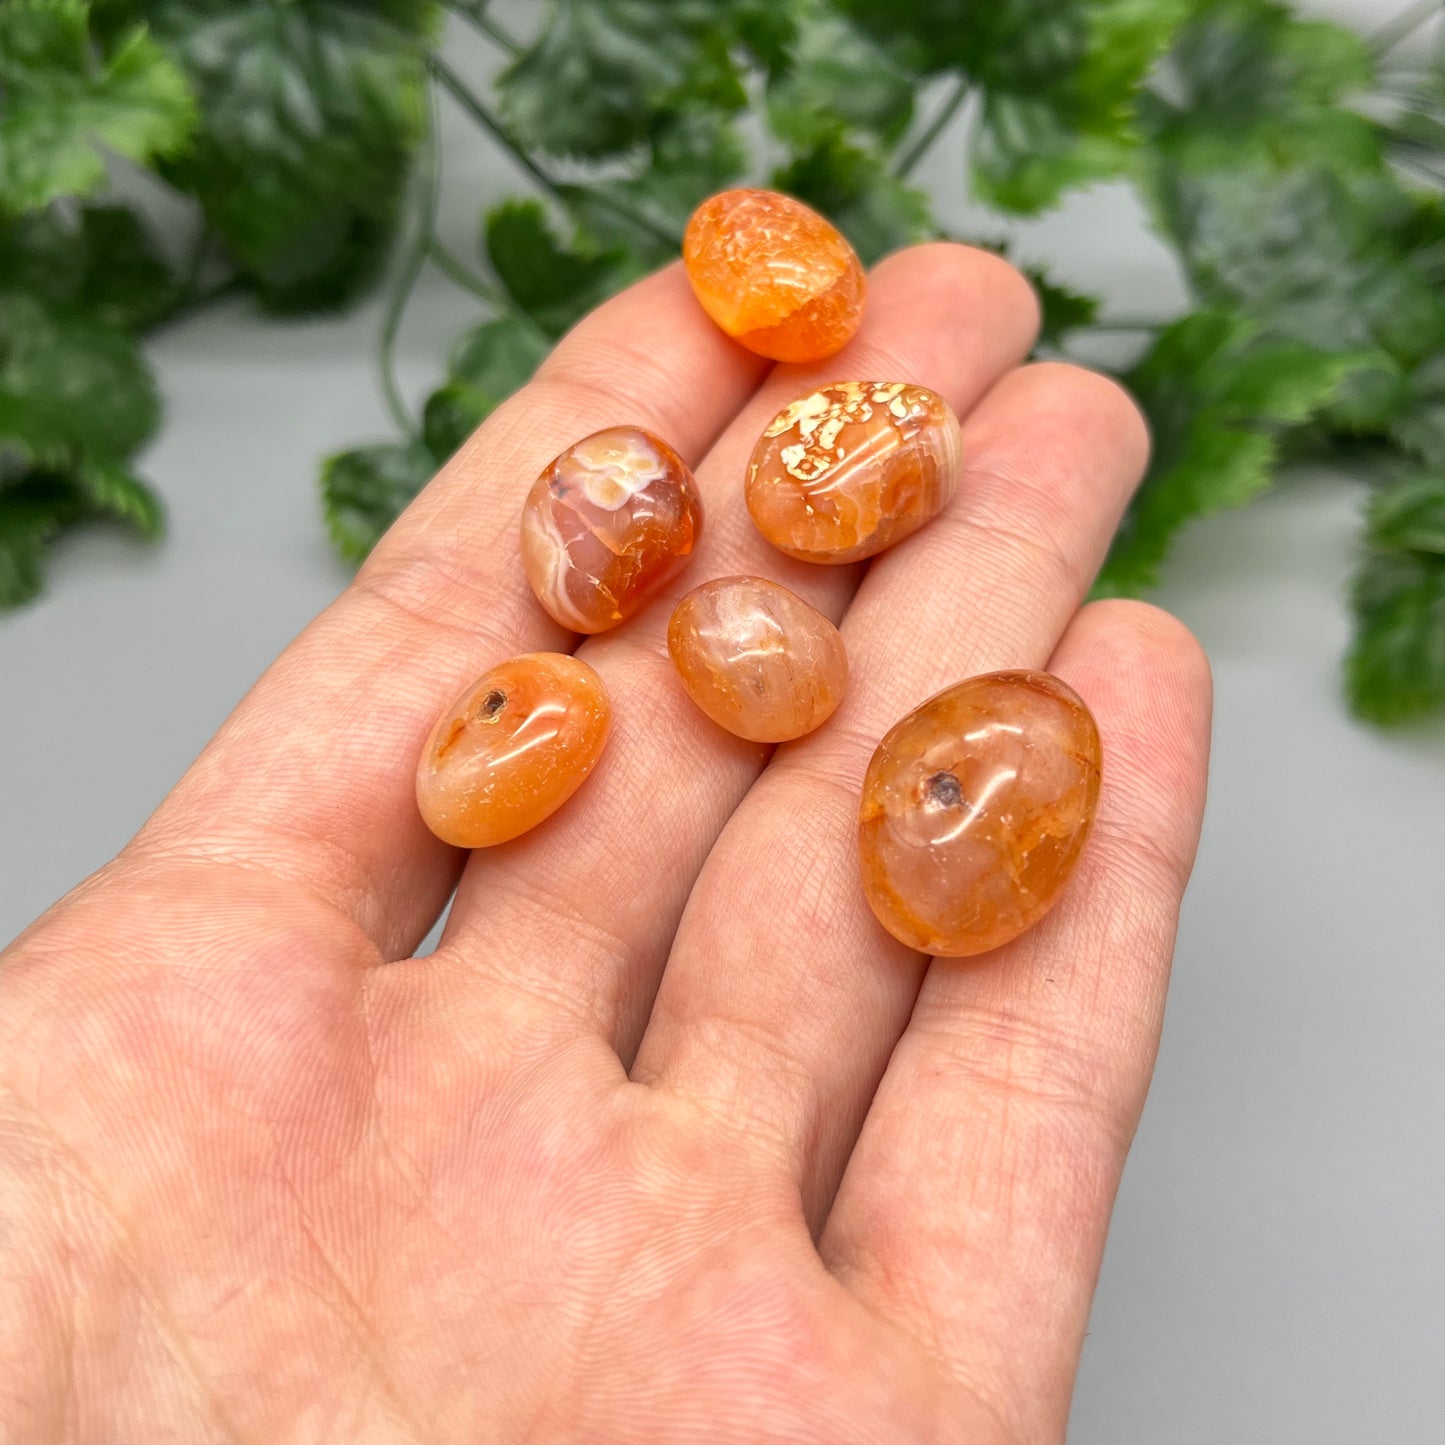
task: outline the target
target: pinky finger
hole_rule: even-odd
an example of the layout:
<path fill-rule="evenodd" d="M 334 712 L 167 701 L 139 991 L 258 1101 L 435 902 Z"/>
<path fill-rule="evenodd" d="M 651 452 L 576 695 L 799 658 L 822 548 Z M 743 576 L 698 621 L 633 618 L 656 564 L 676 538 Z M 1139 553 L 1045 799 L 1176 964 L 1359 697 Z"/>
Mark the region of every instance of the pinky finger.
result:
<path fill-rule="evenodd" d="M 825 1259 L 865 1303 L 915 1336 L 1022 1440 L 1060 1440 L 1113 1199 L 1152 1072 L 1181 898 L 1195 853 L 1204 799 L 1210 711 L 1210 672 L 1199 646 L 1176 620 L 1141 603 L 1109 602 L 1088 607 L 1071 623 L 1050 664 L 1092 706 L 1104 737 L 1105 779 L 1096 826 L 1075 878 L 1060 905 L 1036 929 L 991 955 L 931 963 L 911 1019 L 879 1088 L 820 1242 Z"/>

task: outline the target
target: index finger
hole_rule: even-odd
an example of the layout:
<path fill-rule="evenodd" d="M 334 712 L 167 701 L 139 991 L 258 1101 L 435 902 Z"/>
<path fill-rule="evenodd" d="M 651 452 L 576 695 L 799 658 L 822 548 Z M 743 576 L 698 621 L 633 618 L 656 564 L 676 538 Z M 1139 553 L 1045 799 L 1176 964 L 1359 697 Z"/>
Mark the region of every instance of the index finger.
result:
<path fill-rule="evenodd" d="M 549 618 L 532 596 L 521 568 L 516 533 L 522 501 L 539 472 L 569 442 L 607 426 L 634 423 L 659 433 L 694 465 L 757 386 L 768 364 L 735 345 L 711 324 L 692 297 L 679 263 L 632 286 L 577 325 L 525 387 L 498 409 L 401 516 L 351 586 L 297 638 L 260 679 L 130 848 L 219 859 L 279 874 L 346 912 L 389 958 L 408 954 L 434 921 L 454 883 L 463 856 L 431 836 L 418 816 L 414 796 L 415 760 L 438 709 L 490 665 L 524 650 L 570 650 L 576 639 Z"/>

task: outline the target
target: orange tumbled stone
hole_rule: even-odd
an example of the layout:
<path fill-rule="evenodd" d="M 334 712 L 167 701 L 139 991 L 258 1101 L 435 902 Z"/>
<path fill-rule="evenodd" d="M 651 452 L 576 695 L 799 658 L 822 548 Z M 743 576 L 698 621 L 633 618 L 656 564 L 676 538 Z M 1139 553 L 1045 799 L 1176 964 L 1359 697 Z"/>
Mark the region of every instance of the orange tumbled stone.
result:
<path fill-rule="evenodd" d="M 482 848 L 508 841 L 535 827 L 562 806 L 584 782 L 601 756 L 610 726 L 610 701 L 599 675 L 586 663 L 567 654 L 537 653 L 515 657 L 492 668 L 442 715 L 425 744 L 417 771 L 417 801 L 426 824 L 442 840 L 463 848 Z"/>
<path fill-rule="evenodd" d="M 848 667 L 842 637 L 829 619 L 789 590 L 759 577 L 739 576 L 710 580 L 686 595 L 675 608 L 668 630 L 668 647 L 680 679 L 692 700 L 715 723 L 737 736 L 757 742 L 774 743 L 794 739 L 814 730 L 834 712 L 846 686 Z"/>
<path fill-rule="evenodd" d="M 830 384 L 794 401 L 773 419 L 755 447 L 746 477 L 746 503 L 757 527 L 768 541 L 791 557 L 818 563 L 840 564 L 871 557 L 916 531 L 945 506 L 958 486 L 962 448 L 959 424 L 950 406 L 934 392 L 912 384 L 851 381 Z"/>
<path fill-rule="evenodd" d="M 675 450 L 659 437 L 637 426 L 618 426 L 595 433 L 571 445 L 548 465 L 532 488 L 523 507 L 520 551 L 526 575 L 541 604 L 556 621 L 573 631 L 590 634 L 608 630 L 628 618 L 685 566 L 702 531 L 702 501 L 692 472 Z"/>
<path fill-rule="evenodd" d="M 688 222 L 683 241 L 684 262 L 693 291 L 706 313 L 726 334 L 756 353 L 781 362 L 819 361 L 839 351 L 860 327 L 867 287 L 861 262 L 842 234 L 823 217 L 799 201 L 769 190 L 737 189 L 716 194 L 700 204 Z"/>
<path fill-rule="evenodd" d="M 897 723 L 882 740 L 866 771 L 860 811 L 859 842 L 863 882 L 868 901 L 883 927 L 910 947 L 941 956 L 969 956 L 997 948 L 1035 924 L 1060 897 L 1092 827 L 1100 786 L 1102 754 L 1096 723 L 1081 699 L 1056 677 L 1035 671 L 1008 671 L 973 677 L 938 694 Z"/>

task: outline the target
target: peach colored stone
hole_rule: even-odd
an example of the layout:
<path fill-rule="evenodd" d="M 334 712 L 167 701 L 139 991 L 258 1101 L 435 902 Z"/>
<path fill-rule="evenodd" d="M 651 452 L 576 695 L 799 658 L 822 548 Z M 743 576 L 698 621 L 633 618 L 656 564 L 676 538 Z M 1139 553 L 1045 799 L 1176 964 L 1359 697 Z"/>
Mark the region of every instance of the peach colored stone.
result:
<path fill-rule="evenodd" d="M 754 450 L 746 478 L 746 502 L 763 537 L 791 557 L 818 563 L 845 563 L 871 557 L 916 531 L 946 506 L 956 489 L 961 469 L 961 435 L 957 419 L 945 400 L 927 388 L 899 382 L 852 381 L 829 384 L 790 403 L 767 427 Z"/>
<path fill-rule="evenodd" d="M 1103 759 L 1096 723 L 1081 699 L 1058 678 L 1034 671 L 1010 671 L 971 678 L 936 695 L 900 721 L 883 739 L 869 765 L 863 786 L 858 834 L 865 895 L 878 919 L 897 939 L 920 951 L 946 956 L 968 956 L 1000 947 L 1035 924 L 1059 898 L 1077 862 L 1095 817 Z"/>
<path fill-rule="evenodd" d="M 689 280 L 702 308 L 725 333 L 759 355 L 786 362 L 818 361 L 839 351 L 860 327 L 867 286 L 860 261 L 844 237 L 827 220 L 799 201 L 769 190 L 739 189 L 719 193 L 701 203 L 688 222 L 682 250 Z"/>
<path fill-rule="evenodd" d="M 444 841 L 463 848 L 487 847 L 513 839 L 545 820 L 571 797 L 593 770 L 603 751 L 610 725 L 610 702 L 600 677 L 588 664 L 567 654 L 535 653 L 512 658 L 491 669 L 440 717 L 423 750 L 417 772 L 417 802 L 428 827 Z"/>
<path fill-rule="evenodd" d="M 739 576 L 710 580 L 686 595 L 674 611 L 668 631 L 668 647 L 678 674 L 691 699 L 715 723 L 737 736 L 757 742 L 774 743 L 797 738 L 816 729 L 836 709 L 847 683 L 847 659 L 841 636 L 828 618 L 783 586 L 758 577 Z"/>
<path fill-rule="evenodd" d="M 650 432 L 632 425 L 601 430 L 568 447 L 542 472 L 523 506 L 521 552 L 525 573 L 540 602 L 557 622 L 573 631 L 588 634 L 608 630 L 628 618 L 681 571 L 696 546 L 702 527 L 702 501 L 690 468 L 669 444 Z"/>

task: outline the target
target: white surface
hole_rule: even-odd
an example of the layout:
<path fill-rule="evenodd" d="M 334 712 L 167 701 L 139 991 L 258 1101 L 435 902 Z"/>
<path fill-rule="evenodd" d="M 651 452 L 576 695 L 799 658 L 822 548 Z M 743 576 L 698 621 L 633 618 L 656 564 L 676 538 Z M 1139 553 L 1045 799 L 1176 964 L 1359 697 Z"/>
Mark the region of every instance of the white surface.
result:
<path fill-rule="evenodd" d="M 1156 1087 L 1124 1184 L 1084 1360 L 1071 1439 L 1077 1445 L 1439 1445 L 1445 1438 L 1445 960 L 1445 729 L 1381 736 L 1348 722 L 1338 699 L 1338 659 L 1347 634 L 1342 595 L 1353 560 L 1358 494 L 1345 481 L 1297 483 L 1250 510 L 1196 527 L 1180 549 L 1159 599 L 1193 626 L 1214 658 L 1218 700 L 1213 796 L 1196 880 L 1188 901 Z M 315 498 L 315 458 L 330 448 L 389 433 L 370 360 L 378 307 L 338 320 L 284 326 L 258 320 L 239 303 L 164 336 L 154 348 L 171 420 L 145 464 L 172 507 L 171 538 L 156 551 L 97 533 L 64 544 L 45 601 L 0 625 L 0 940 L 123 844 L 263 666 L 345 580 L 328 551 Z M 1108 290 L 1130 314 L 1176 306 L 1179 281 L 1123 194 L 1111 188 L 1019 232 L 1028 258 L 1051 258 L 1061 276 Z M 478 203 L 515 186 L 451 114 L 445 232 L 465 248 Z M 405 334 L 404 374 L 409 390 L 424 390 L 469 303 L 438 280 L 422 290 Z M 947 218 L 963 226 L 955 137 L 925 171 Z M 1358 0 L 1345 12 L 1374 23 L 1395 8 Z"/>

